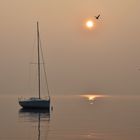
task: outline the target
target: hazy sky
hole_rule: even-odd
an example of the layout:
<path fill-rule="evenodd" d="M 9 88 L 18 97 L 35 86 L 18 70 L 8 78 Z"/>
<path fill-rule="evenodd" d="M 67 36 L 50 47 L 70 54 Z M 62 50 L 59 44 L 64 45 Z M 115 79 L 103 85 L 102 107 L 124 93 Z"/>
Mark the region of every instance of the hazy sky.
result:
<path fill-rule="evenodd" d="M 138 0 L 64 0 L 2 0 L 0 2 L 0 94 L 17 94 L 21 95 L 28 94 L 29 64 L 34 44 L 36 37 L 36 21 L 38 20 L 40 24 L 40 28 L 42 43 L 47 64 L 48 79 L 51 92 L 53 95 L 64 94 L 75 94 L 91 92 L 96 92 L 104 94 L 140 94 L 140 71 L 138 70 L 140 67 L 140 15 L 139 17 L 140 9 L 139 7 L 140 1 Z M 92 31 L 86 31 L 82 26 L 85 19 L 100 14 L 101 14 L 101 19 L 96 22 L 96 28 Z"/>

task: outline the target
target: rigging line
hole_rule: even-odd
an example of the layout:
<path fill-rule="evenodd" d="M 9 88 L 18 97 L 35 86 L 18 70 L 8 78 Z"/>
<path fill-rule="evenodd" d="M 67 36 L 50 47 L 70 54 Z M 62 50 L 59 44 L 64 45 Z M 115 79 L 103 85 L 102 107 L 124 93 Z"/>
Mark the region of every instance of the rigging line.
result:
<path fill-rule="evenodd" d="M 33 43 L 31 51 L 32 52 L 30 56 L 30 61 L 28 69 L 29 73 L 28 71 L 28 89 L 32 94 L 34 90 L 35 92 L 35 89 L 36 85 L 34 81 L 36 80 L 34 79 L 32 79 L 32 75 L 30 74 L 32 74 L 31 69 L 32 69 L 31 64 L 35 61 L 34 58 L 37 58 L 33 56 L 35 55 L 34 52 L 36 52 L 35 49 L 36 44 L 36 40 L 37 39 L 33 38 Z"/>
<path fill-rule="evenodd" d="M 39 26 L 38 21 L 37 24 L 37 42 L 38 56 L 38 88 L 39 100 L 41 98 L 40 93 L 41 89 L 40 91 L 40 45 L 39 47 L 40 43 L 40 39 Z"/>
<path fill-rule="evenodd" d="M 43 63 L 43 69 L 45 76 L 45 81 L 47 86 L 47 90 L 49 98 L 50 100 L 50 93 L 48 84 L 47 73 L 45 67 L 45 63 L 43 55 L 43 50 L 41 44 L 41 39 L 39 37 L 40 47 L 41 52 L 40 50 L 41 54 Z"/>
<path fill-rule="evenodd" d="M 36 39 L 33 38 L 32 51 L 30 52 L 32 52 L 30 56 L 29 57 L 29 58 L 31 62 L 29 63 L 28 70 L 28 82 L 27 80 L 28 86 L 27 85 L 28 92 L 29 90 L 32 94 L 33 92 L 33 90 L 32 89 L 36 86 L 35 83 L 32 82 L 36 80 L 31 80 L 32 78 L 31 74 L 32 72 L 31 73 L 32 66 L 31 68 L 32 60 L 34 63 L 34 59 L 32 58 L 35 58 L 34 55 L 36 43 Z M 32 86 L 33 86 L 33 87 L 32 88 Z"/>

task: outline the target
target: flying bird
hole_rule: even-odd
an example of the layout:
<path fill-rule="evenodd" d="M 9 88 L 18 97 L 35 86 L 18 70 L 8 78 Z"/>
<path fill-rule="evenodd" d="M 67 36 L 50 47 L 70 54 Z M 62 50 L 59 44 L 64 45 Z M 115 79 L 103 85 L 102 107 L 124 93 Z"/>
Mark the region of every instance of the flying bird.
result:
<path fill-rule="evenodd" d="M 94 17 L 98 20 L 100 16 L 100 14 L 97 16 Z"/>

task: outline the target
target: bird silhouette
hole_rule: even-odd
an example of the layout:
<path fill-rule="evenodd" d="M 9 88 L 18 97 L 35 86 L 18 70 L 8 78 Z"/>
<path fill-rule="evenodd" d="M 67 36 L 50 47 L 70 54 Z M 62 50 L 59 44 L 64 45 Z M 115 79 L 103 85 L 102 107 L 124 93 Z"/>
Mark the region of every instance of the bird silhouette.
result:
<path fill-rule="evenodd" d="M 100 16 L 100 14 L 97 16 L 94 17 L 98 20 Z"/>

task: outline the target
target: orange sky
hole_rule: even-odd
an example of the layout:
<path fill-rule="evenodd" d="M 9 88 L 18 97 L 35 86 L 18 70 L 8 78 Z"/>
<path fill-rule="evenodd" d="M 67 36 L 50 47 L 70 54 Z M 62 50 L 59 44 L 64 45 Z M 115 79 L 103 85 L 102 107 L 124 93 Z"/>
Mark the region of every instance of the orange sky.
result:
<path fill-rule="evenodd" d="M 117 94 L 120 92 L 123 94 L 138 94 L 140 90 L 139 81 L 140 83 L 140 73 L 137 69 L 137 66 L 140 66 L 140 42 L 139 38 L 140 34 L 140 15 L 139 17 L 140 9 L 139 7 L 140 3 L 138 0 L 120 0 L 116 1 L 108 0 L 73 0 L 69 1 L 63 0 L 40 0 L 42 1 L 34 0 L 26 1 L 14 0 L 10 1 L 6 0 L 4 1 L 0 1 L 0 15 L 1 19 L 0 26 L 0 63 L 1 67 L 0 74 L 0 94 L 7 93 L 14 94 L 27 93 L 29 70 L 28 69 L 36 34 L 36 21 L 39 20 L 41 32 L 41 37 L 45 56 L 47 56 L 48 74 L 49 83 L 52 94 L 76 93 L 93 92 L 101 92 L 109 94 Z M 83 24 L 84 20 L 90 17 L 94 18 L 94 16 L 100 14 L 101 14 L 101 19 L 96 22 L 96 28 L 90 32 L 83 29 Z M 46 54 L 46 46 L 48 51 Z"/>

